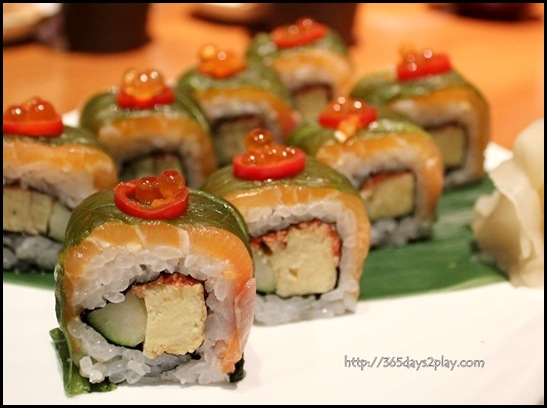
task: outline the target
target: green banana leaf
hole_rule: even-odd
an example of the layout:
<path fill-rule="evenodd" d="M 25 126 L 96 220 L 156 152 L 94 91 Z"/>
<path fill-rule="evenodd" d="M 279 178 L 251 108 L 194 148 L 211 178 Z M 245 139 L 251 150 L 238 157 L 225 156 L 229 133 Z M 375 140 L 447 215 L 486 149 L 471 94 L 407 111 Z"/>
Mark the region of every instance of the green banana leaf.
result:
<path fill-rule="evenodd" d="M 479 183 L 451 191 L 446 191 L 441 198 L 438 209 L 439 217 L 435 225 L 432 239 L 413 243 L 403 247 L 372 250 L 366 259 L 361 283 L 360 300 L 370 299 L 469 288 L 503 281 L 508 279 L 499 269 L 478 259 L 478 254 L 470 225 L 471 215 L 474 205 L 479 196 L 491 193 L 494 188 L 491 181 L 486 178 Z"/>
<path fill-rule="evenodd" d="M 55 285 L 53 274 L 54 273 L 50 273 L 38 271 L 33 271 L 23 272 L 11 271 L 3 270 L 3 282 L 13 283 L 17 284 L 26 285 L 34 287 L 43 288 L 53 289 Z"/>
<path fill-rule="evenodd" d="M 96 384 L 90 383 L 88 379 L 80 375 L 78 367 L 71 361 L 69 347 L 64 334 L 59 328 L 54 328 L 49 332 L 62 366 L 63 376 L 63 380 L 66 394 L 69 396 L 92 392 L 106 392 L 114 389 L 118 386 L 107 381 Z"/>
<path fill-rule="evenodd" d="M 416 242 L 400 248 L 375 249 L 370 252 L 365 262 L 361 285 L 360 300 L 384 298 L 423 293 L 455 290 L 500 282 L 508 279 L 504 274 L 493 266 L 485 263 L 478 259 L 470 224 L 471 211 L 478 197 L 493 192 L 493 184 L 486 177 L 482 182 L 444 193 L 440 201 L 438 211 L 439 217 L 434 229 L 433 239 Z M 54 285 L 53 273 L 17 273 L 4 271 L 3 280 L 7 282 L 53 289 Z"/>

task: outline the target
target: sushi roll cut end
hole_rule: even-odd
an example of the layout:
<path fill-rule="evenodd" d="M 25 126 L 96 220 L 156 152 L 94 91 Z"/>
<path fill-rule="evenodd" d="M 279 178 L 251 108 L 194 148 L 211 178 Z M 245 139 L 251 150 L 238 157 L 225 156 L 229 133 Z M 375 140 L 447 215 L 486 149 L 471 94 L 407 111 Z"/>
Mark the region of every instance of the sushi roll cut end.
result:
<path fill-rule="evenodd" d="M 56 309 L 60 328 L 52 332 L 61 355 L 61 347 L 68 353 L 66 368 L 81 386 L 65 381 L 65 389 L 68 395 L 93 391 L 101 387 L 109 389 L 111 384 L 133 384 L 148 380 L 176 382 L 183 384 L 208 384 L 232 382 L 243 378 L 243 352 L 254 317 L 255 281 L 253 277 L 253 264 L 247 231 L 239 213 L 227 201 L 201 191 L 188 189 L 183 175 L 174 170 L 166 170 L 157 177 L 149 176 L 118 184 L 114 189 L 92 195 L 75 209 L 67 230 L 67 236 L 56 266 Z"/>
<path fill-rule="evenodd" d="M 231 166 L 227 166 L 213 173 L 202 188 L 206 191 L 223 197 L 237 208 L 244 218 L 250 232 L 250 244 L 255 263 L 257 323 L 271 325 L 311 319 L 337 316 L 354 310 L 359 290 L 358 282 L 363 271 L 363 264 L 369 250 L 370 226 L 364 204 L 357 191 L 345 176 L 309 156 L 300 148 L 276 143 L 271 133 L 264 129 L 253 129 L 245 138 L 246 152 L 234 156 Z"/>
<path fill-rule="evenodd" d="M 72 209 L 86 197 L 97 191 L 113 187 L 117 180 L 116 164 L 105 146 L 96 141 L 91 133 L 83 129 L 64 125 L 62 117 L 50 102 L 40 97 L 33 97 L 19 104 L 10 105 L 5 111 L 3 117 L 3 221 L 4 251 L 3 262 L 4 270 L 22 272 L 53 272 L 55 263 Z"/>

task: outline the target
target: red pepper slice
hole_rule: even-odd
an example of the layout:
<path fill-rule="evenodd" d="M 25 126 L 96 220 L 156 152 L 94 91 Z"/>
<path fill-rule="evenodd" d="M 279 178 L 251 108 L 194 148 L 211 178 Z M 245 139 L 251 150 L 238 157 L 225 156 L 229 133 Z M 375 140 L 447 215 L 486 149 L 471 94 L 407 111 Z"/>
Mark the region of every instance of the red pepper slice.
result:
<path fill-rule="evenodd" d="M 139 109 L 147 109 L 152 108 L 157 105 L 165 105 L 173 103 L 175 98 L 173 90 L 166 85 L 162 74 L 155 70 L 150 70 L 140 71 L 133 69 L 126 71 L 122 79 L 122 84 L 118 91 L 116 98 L 117 105 L 122 108 Z"/>
<path fill-rule="evenodd" d="M 294 24 L 281 26 L 273 30 L 270 35 L 272 40 L 277 46 L 279 48 L 283 49 L 296 47 L 306 45 L 325 37 L 328 32 L 329 28 L 326 26 L 317 22 L 311 18 L 302 18 L 297 21 Z"/>
<path fill-rule="evenodd" d="M 253 164 L 246 162 L 244 158 L 245 154 L 236 155 L 233 159 L 234 176 L 248 180 L 265 180 L 270 179 L 274 180 L 293 176 L 301 172 L 305 166 L 306 156 L 304 152 L 297 148 L 291 148 L 294 153 L 289 157 L 281 161 L 277 161 L 267 163 Z"/>
<path fill-rule="evenodd" d="M 441 74 L 452 70 L 452 67 L 450 59 L 447 54 L 439 53 L 435 53 L 430 49 L 425 49 L 420 52 L 418 52 L 410 48 L 403 48 L 401 51 L 401 62 L 396 66 L 397 78 L 402 81 L 416 79 L 428 76 Z"/>
<path fill-rule="evenodd" d="M 64 126 L 61 115 L 56 112 L 51 103 L 35 96 L 19 105 L 12 105 L 7 108 L 3 116 L 3 133 L 39 137 L 56 137 L 61 135 L 64 130 Z"/>
<path fill-rule="evenodd" d="M 189 189 L 185 187 L 184 177 L 174 170 L 166 170 L 158 177 L 144 177 L 140 179 L 127 182 L 121 182 L 114 189 L 114 200 L 116 205 L 122 212 L 135 217 L 146 219 L 173 219 L 177 218 L 186 212 L 189 204 Z"/>
<path fill-rule="evenodd" d="M 321 126 L 336 129 L 340 126 L 341 122 L 347 120 L 351 117 L 356 118 L 356 125 L 360 127 L 366 127 L 378 117 L 376 108 L 367 104 L 359 99 L 342 97 L 339 97 L 331 102 L 320 114 L 318 120 Z"/>
<path fill-rule="evenodd" d="M 276 144 L 273 137 L 270 132 L 264 129 L 254 129 L 246 136 L 245 143 L 247 152 L 239 154 L 233 157 L 232 162 L 234 175 L 239 178 L 249 180 L 275 180 L 296 175 L 302 171 L 305 167 L 306 159 L 306 155 L 304 151 L 298 148 Z"/>

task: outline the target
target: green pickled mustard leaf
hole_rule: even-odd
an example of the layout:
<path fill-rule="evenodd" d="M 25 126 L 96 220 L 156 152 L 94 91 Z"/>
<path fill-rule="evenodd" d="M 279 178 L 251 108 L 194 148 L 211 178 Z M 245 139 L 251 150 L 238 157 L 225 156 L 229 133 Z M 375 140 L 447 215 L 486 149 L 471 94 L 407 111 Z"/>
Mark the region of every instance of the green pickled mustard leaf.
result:
<path fill-rule="evenodd" d="M 71 361 L 69 347 L 63 332 L 58 328 L 54 328 L 49 332 L 54 344 L 56 351 L 62 366 L 64 387 L 67 395 L 70 396 L 94 392 L 105 392 L 110 391 L 116 388 L 116 385 L 106 381 L 96 384 L 92 384 L 85 378 L 80 375 L 78 367 Z"/>

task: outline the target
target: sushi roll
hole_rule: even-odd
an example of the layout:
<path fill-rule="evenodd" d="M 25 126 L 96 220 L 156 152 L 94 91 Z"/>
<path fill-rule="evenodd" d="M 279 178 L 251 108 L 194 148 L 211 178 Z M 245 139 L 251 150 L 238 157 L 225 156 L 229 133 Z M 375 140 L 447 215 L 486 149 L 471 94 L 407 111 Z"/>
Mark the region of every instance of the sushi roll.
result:
<path fill-rule="evenodd" d="M 183 173 L 190 187 L 198 187 L 217 166 L 217 160 L 207 121 L 195 103 L 183 95 L 178 95 L 165 82 L 163 75 L 156 69 L 137 70 L 129 69 L 124 73 L 120 86 L 93 95 L 84 103 L 80 117 L 80 125 L 92 131 L 97 139 L 109 147 L 116 160 L 121 180 L 129 180 L 146 176 L 158 176 L 164 169 L 175 169 Z"/>
<path fill-rule="evenodd" d="M 350 96 L 362 99 L 370 103 L 387 106 L 405 115 L 431 134 L 441 150 L 445 172 L 445 188 L 451 188 L 479 181 L 484 175 L 484 152 L 490 138 L 490 116 L 489 105 L 479 90 L 454 69 L 447 54 L 433 52 L 430 48 L 420 52 L 405 46 L 401 51 L 401 60 L 394 70 L 367 75 L 360 79 L 350 92 Z"/>
<path fill-rule="evenodd" d="M 301 113 L 303 120 L 316 119 L 321 110 L 335 97 L 347 93 L 353 73 L 353 65 L 346 45 L 338 33 L 329 27 L 318 22 L 311 18 L 306 17 L 300 19 L 292 24 L 280 26 L 267 33 L 263 32 L 255 35 L 248 48 L 247 57 L 258 59 L 276 70 L 294 98 L 297 110 Z"/>
<path fill-rule="evenodd" d="M 203 190 L 225 198 L 238 209 L 247 223 L 254 260 L 257 293 L 255 321 L 260 324 L 273 325 L 311 319 L 337 316 L 355 311 L 360 288 L 360 279 L 369 248 L 370 226 L 364 204 L 357 192 L 346 177 L 311 157 L 307 157 L 302 150 L 277 144 L 266 129 L 254 129 L 245 137 L 247 152 L 235 156 L 232 164 L 215 171 L 202 186 Z"/>
<path fill-rule="evenodd" d="M 117 182 L 116 165 L 108 150 L 95 139 L 91 133 L 83 129 L 64 125 L 62 119 L 50 102 L 38 97 L 34 97 L 20 104 L 8 106 L 3 115 L 3 270 L 24 272 L 37 271 L 52 273 L 59 250 L 63 241 L 66 227 L 72 209 L 89 195 L 97 191 L 113 187 Z"/>
<path fill-rule="evenodd" d="M 63 248 L 55 268 L 56 288 L 56 311 L 59 327 L 50 331 L 66 370 L 65 391 L 70 395 L 108 388 L 116 384 L 139 384 L 151 382 L 173 382 L 183 384 L 213 384 L 234 382 L 243 378 L 243 352 L 254 317 L 255 282 L 253 276 L 253 264 L 245 224 L 239 213 L 226 201 L 206 193 L 186 187 L 184 178 L 176 170 L 166 170 L 157 177 L 149 176 L 118 184 L 115 188 L 91 195 L 75 209 L 70 219 Z"/>
<path fill-rule="evenodd" d="M 420 127 L 410 122 L 402 120 L 384 108 L 378 109 L 356 98 L 340 97 L 335 100 L 320 114 L 318 122 L 303 124 L 287 139 L 286 143 L 300 148 L 318 160 L 345 175 L 359 192 L 365 204 L 372 227 L 371 247 L 402 246 L 413 240 L 431 237 L 437 214 L 437 205 L 443 189 L 443 166 L 440 151 L 430 135 Z"/>
<path fill-rule="evenodd" d="M 293 130 L 299 119 L 287 90 L 276 72 L 258 61 L 251 61 L 229 50 L 225 50 L 212 45 L 206 45 L 199 50 L 199 64 L 182 74 L 177 83 L 177 90 L 196 100 L 203 110 L 212 130 L 217 155 L 219 159 L 219 166 L 230 164 L 233 156 L 245 151 L 243 143 L 246 134 L 253 128 L 262 127 L 268 129 L 279 142 Z"/>

